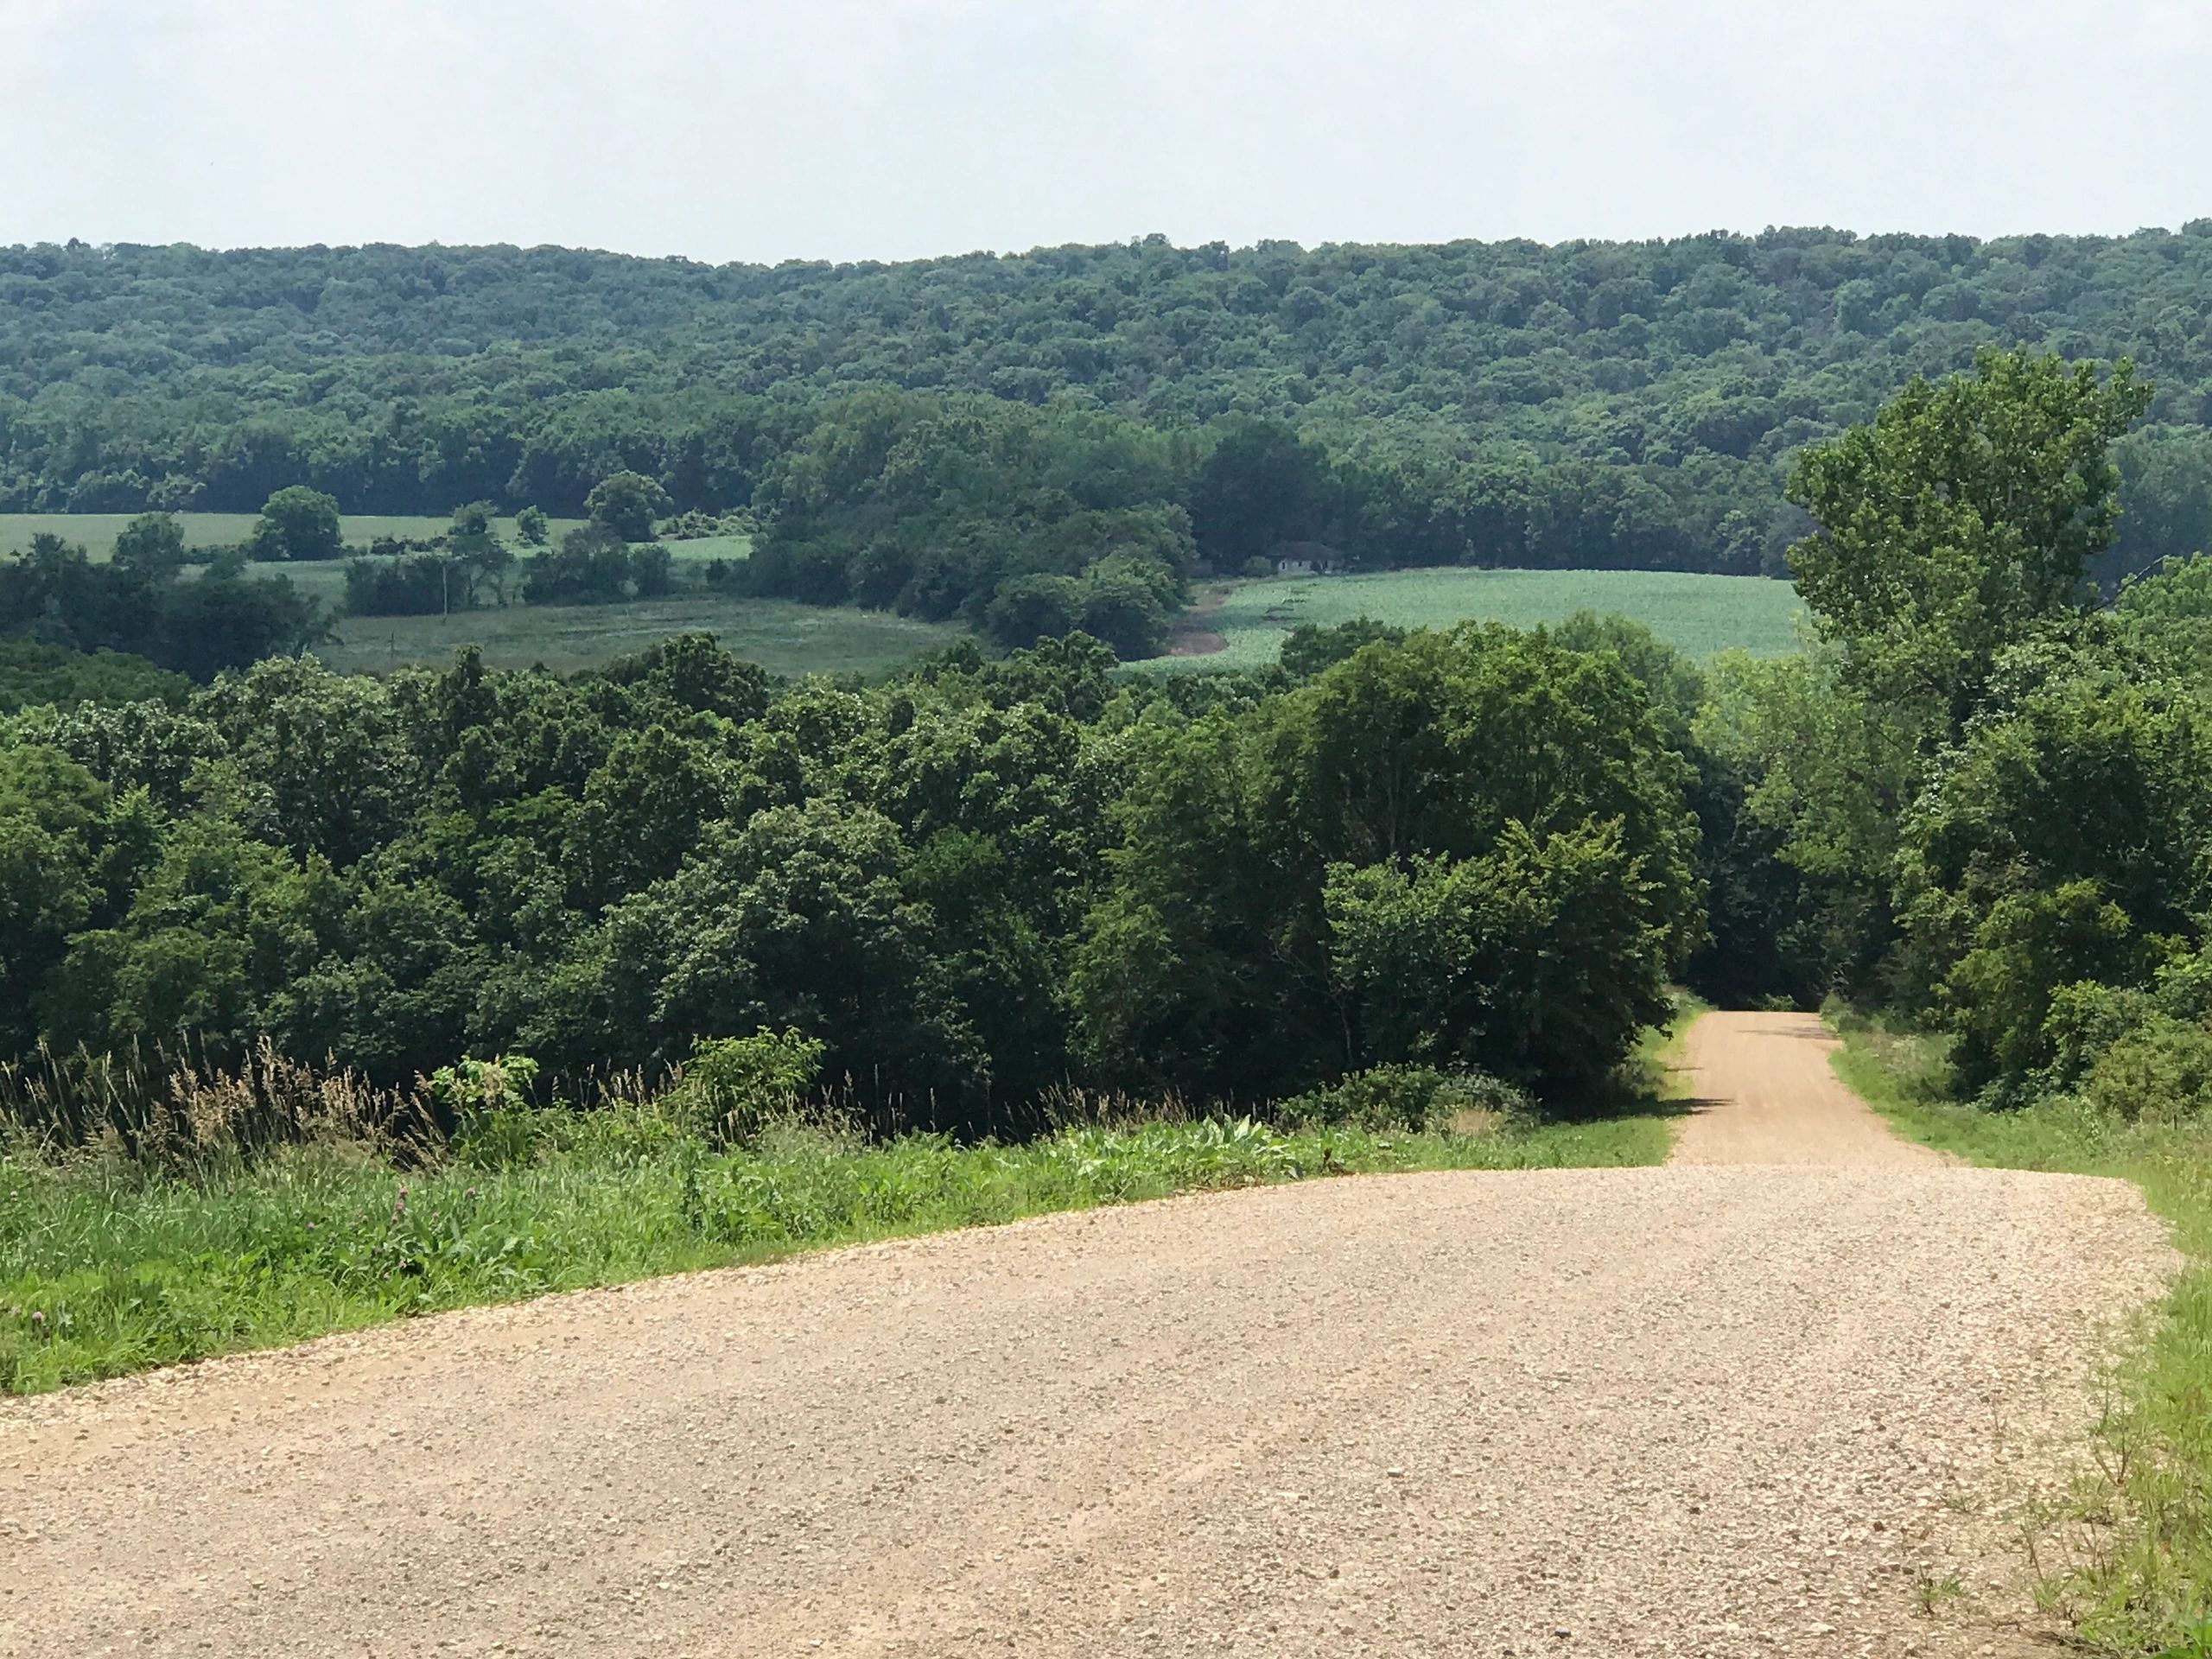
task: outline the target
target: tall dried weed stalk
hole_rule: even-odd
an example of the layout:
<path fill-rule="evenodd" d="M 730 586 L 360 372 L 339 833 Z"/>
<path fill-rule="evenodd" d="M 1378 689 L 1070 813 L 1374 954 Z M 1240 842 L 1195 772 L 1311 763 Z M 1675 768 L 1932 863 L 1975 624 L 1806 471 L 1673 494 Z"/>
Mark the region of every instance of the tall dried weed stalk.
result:
<path fill-rule="evenodd" d="M 228 1161 L 252 1164 L 284 1147 L 352 1146 L 407 1165 L 429 1161 L 442 1141 L 436 1122 L 420 1090 L 377 1088 L 357 1072 L 329 1064 L 317 1066 L 290 1059 L 264 1037 L 234 1064 L 225 1065 L 192 1046 L 134 1045 L 118 1052 L 56 1051 L 43 1044 L 25 1063 L 0 1065 L 0 1134 L 54 1155 L 110 1153 L 152 1166 L 177 1171 Z"/>

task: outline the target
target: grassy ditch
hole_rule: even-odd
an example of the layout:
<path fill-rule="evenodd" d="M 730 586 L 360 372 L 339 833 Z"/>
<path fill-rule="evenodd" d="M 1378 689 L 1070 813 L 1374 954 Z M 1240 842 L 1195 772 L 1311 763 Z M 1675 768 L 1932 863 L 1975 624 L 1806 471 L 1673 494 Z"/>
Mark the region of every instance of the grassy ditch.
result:
<path fill-rule="evenodd" d="M 2137 1182 L 2154 1211 L 2167 1221 L 2189 1262 L 2148 1332 L 2120 1363 L 2113 1397 L 2096 1432 L 2096 1471 L 2037 1540 L 2045 1593 L 2092 1652 L 2199 1659 L 2212 1656 L 2212 1127 L 2200 1120 L 2126 1122 L 2062 1097 L 2011 1112 L 1986 1111 L 1951 1100 L 1942 1042 L 1844 1019 L 1836 1021 L 1846 1045 L 1834 1058 L 1839 1075 L 1904 1134 L 1980 1165 L 2116 1177 Z"/>
<path fill-rule="evenodd" d="M 249 1160 L 220 1153 L 169 1168 L 96 1148 L 60 1157 L 0 1142 L 0 1392 L 27 1393 L 448 1309 L 775 1257 L 805 1249 L 1012 1220 L 1040 1213 L 1344 1173 L 1657 1163 L 1666 1156 L 1671 1131 L 1657 1100 L 1628 1096 L 1600 1115 L 1563 1122 L 1477 1112 L 1440 1128 L 1270 1127 L 1245 1119 L 1080 1122 L 1021 1144 L 958 1145 L 932 1135 L 875 1141 L 822 1121 L 790 1120 L 718 1149 L 652 1102 L 504 1116 L 486 1135 L 447 1147 L 427 1166 L 405 1169 L 363 1142 L 329 1132 Z"/>

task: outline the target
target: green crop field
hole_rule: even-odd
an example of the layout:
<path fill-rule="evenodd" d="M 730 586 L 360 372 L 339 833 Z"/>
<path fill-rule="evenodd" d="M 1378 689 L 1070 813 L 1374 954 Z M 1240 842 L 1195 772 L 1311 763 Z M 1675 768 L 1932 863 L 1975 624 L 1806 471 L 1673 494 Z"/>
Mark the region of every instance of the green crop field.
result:
<path fill-rule="evenodd" d="M 493 666 L 541 664 L 565 671 L 592 666 L 682 632 L 712 631 L 734 652 L 781 674 L 880 672 L 928 649 L 968 636 L 965 630 L 880 613 L 725 595 L 705 588 L 706 568 L 717 560 L 736 562 L 749 556 L 750 537 L 730 534 L 668 542 L 678 590 L 664 599 L 600 606 L 506 607 L 445 616 L 346 617 L 346 561 L 251 564 L 251 576 L 282 575 L 337 618 L 338 641 L 317 651 L 331 666 L 347 671 L 383 671 L 408 663 L 444 663 L 463 644 L 480 644 Z M 50 531 L 104 559 L 134 514 L 0 514 L 0 557 L 26 550 L 37 533 Z M 341 522 L 348 545 L 362 549 L 378 536 L 423 538 L 442 532 L 451 522 L 443 517 L 346 515 Z M 193 548 L 236 544 L 251 531 L 256 514 L 176 513 Z M 496 531 L 525 559 L 533 550 L 519 545 L 512 518 L 495 520 Z M 582 521 L 551 520 L 556 538 Z M 519 570 L 508 584 L 511 594 L 519 588 Z M 195 579 L 198 568 L 187 567 L 184 580 Z"/>
<path fill-rule="evenodd" d="M 50 531 L 73 544 L 83 545 L 96 560 L 111 553 L 116 537 L 136 514 L 0 513 L 0 556 L 28 550 L 34 535 Z M 450 517 L 392 515 L 346 515 L 340 520 L 346 542 L 365 549 L 377 537 L 425 538 L 449 528 Z M 249 535 L 258 516 L 251 513 L 181 512 L 174 515 L 183 527 L 188 546 L 198 548 L 234 545 Z M 494 520 L 496 532 L 511 543 L 518 542 L 512 518 Z M 557 518 L 550 522 L 555 537 L 582 521 Z M 704 542 L 671 544 L 678 550 L 706 546 Z M 745 538 L 715 538 L 719 543 Z"/>
<path fill-rule="evenodd" d="M 1446 626 L 1467 620 L 1490 620 L 1520 626 L 1558 622 L 1581 608 L 1634 617 L 1677 648 L 1700 658 L 1732 647 L 1770 656 L 1796 648 L 1796 620 L 1802 608 L 1792 585 L 1762 578 L 1647 571 L 1470 569 L 1449 568 L 1336 576 L 1272 578 L 1230 583 L 1207 589 L 1198 609 L 1183 618 L 1183 651 L 1219 637 L 1220 649 L 1155 659 L 1144 666 L 1171 671 L 1253 668 L 1274 663 L 1289 631 L 1302 623 L 1332 626 L 1363 617 L 1402 627 Z"/>
<path fill-rule="evenodd" d="M 733 562 L 749 558 L 752 537 L 743 534 L 728 534 L 664 542 L 678 568 L 690 564 L 703 566 L 717 559 Z"/>
<path fill-rule="evenodd" d="M 365 617 L 340 620 L 340 643 L 319 648 L 316 654 L 333 668 L 346 672 L 383 672 L 410 663 L 444 664 L 462 645 L 481 645 L 487 664 L 500 667 L 543 666 L 569 672 L 641 651 L 680 632 L 710 631 L 732 652 L 782 675 L 877 673 L 931 649 L 970 637 L 964 629 L 878 612 L 684 591 L 667 598 L 598 606 L 516 606 L 443 616 Z"/>

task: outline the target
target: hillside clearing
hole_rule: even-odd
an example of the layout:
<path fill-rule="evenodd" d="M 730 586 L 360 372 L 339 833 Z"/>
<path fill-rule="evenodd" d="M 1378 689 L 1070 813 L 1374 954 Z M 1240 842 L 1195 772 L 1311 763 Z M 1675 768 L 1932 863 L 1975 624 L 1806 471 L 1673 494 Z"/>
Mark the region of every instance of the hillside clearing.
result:
<path fill-rule="evenodd" d="M 726 649 L 779 675 L 880 673 L 925 652 L 973 637 L 963 628 L 890 613 L 683 589 L 668 598 L 594 606 L 513 606 L 440 616 L 362 617 L 339 620 L 340 643 L 317 648 L 316 656 L 340 672 L 384 672 L 408 664 L 443 664 L 462 645 L 478 644 L 490 666 L 519 669 L 538 664 L 560 672 L 581 670 L 639 652 L 681 632 L 714 632 Z"/>
<path fill-rule="evenodd" d="M 1777 656 L 1796 649 L 1796 621 L 1802 607 L 1790 584 L 1762 578 L 1652 571 L 1468 569 L 1410 569 L 1363 575 L 1263 579 L 1215 585 L 1185 618 L 1187 629 L 1221 636 L 1221 648 L 1155 659 L 1144 666 L 1156 671 L 1256 668 L 1274 663 L 1289 631 L 1303 623 L 1328 626 L 1363 618 L 1406 628 L 1448 626 L 1463 620 L 1484 620 L 1524 627 L 1561 621 L 1580 609 L 1630 616 L 1685 653 L 1701 658 L 1731 648 Z"/>

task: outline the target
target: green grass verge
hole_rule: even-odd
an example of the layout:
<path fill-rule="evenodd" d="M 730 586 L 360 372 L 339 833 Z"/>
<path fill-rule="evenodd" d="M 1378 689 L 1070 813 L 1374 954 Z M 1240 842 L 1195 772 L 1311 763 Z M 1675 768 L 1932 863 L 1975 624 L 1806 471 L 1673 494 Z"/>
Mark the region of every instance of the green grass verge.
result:
<path fill-rule="evenodd" d="M 961 1147 L 925 1136 L 872 1145 L 816 1131 L 785 1131 L 753 1150 L 715 1155 L 613 1109 L 589 1116 L 568 1145 L 519 1167 L 403 1173 L 344 1148 L 306 1147 L 256 1168 L 181 1179 L 99 1160 L 58 1165 L 20 1154 L 0 1158 L 0 1390 L 26 1393 L 451 1308 L 772 1258 L 803 1249 L 1017 1219 L 1040 1213 L 1341 1173 L 1653 1163 L 1665 1156 L 1669 1129 L 1657 1115 L 1516 1127 L 1464 1136 L 1337 1129 L 1286 1132 L 1215 1121 L 1071 1128 L 1023 1145 Z"/>
<path fill-rule="evenodd" d="M 1948 1073 L 1939 1041 L 1840 1020 L 1845 1046 L 1834 1058 L 1839 1076 L 1904 1134 L 1980 1165 L 2116 1177 L 2138 1183 L 2153 1211 L 2167 1221 L 2188 1262 L 2146 1333 L 2120 1363 L 2115 1401 L 2096 1432 L 2098 1471 L 2054 1522 L 2045 1591 L 2091 1652 L 2196 1659 L 2212 1655 L 2212 1127 L 2201 1122 L 2122 1122 L 2064 1099 L 2006 1112 L 1988 1112 L 1948 1099 Z"/>
<path fill-rule="evenodd" d="M 1523 627 L 1560 621 L 1581 608 L 1635 618 L 1685 653 L 1701 658 L 1733 647 L 1764 655 L 1782 655 L 1796 649 L 1796 620 L 1802 608 L 1792 584 L 1761 578 L 1649 571 L 1477 569 L 1442 569 L 1310 578 L 1276 578 L 1229 583 L 1219 606 L 1185 618 L 1186 626 L 1223 635 L 1224 648 L 1211 654 L 1153 659 L 1142 666 L 1155 672 L 1253 668 L 1273 664 L 1291 629 L 1303 623 L 1330 626 L 1363 617 L 1402 627 L 1447 626 L 1466 620 L 1489 620 Z"/>

